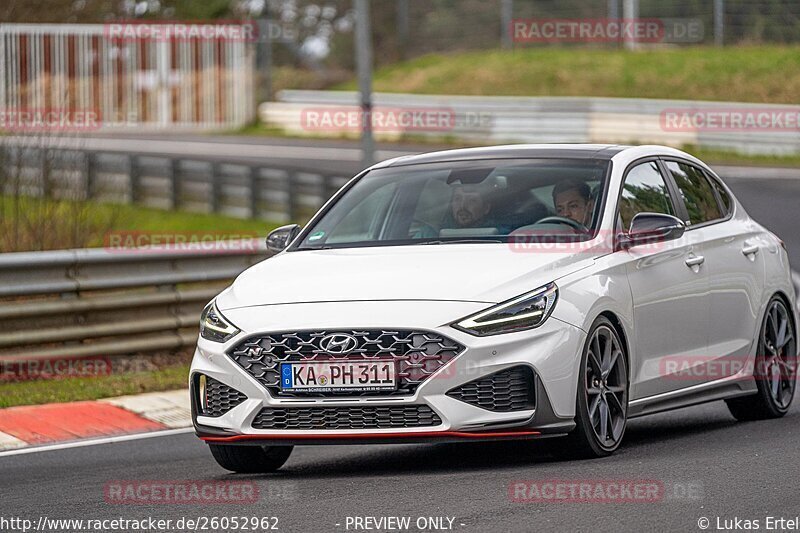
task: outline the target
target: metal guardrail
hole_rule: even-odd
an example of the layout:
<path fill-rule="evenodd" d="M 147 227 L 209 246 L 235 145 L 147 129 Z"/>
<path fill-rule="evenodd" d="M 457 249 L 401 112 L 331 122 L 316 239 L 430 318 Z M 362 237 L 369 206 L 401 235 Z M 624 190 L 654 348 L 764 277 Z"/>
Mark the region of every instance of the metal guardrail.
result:
<path fill-rule="evenodd" d="M 800 154 L 800 131 L 790 128 L 758 131 L 736 130 L 679 131 L 675 128 L 665 128 L 662 123 L 662 112 L 694 110 L 711 111 L 751 111 L 755 109 L 800 115 L 800 106 L 673 100 L 569 97 L 512 97 L 431 95 L 375 93 L 373 110 L 390 109 L 446 110 L 452 112 L 452 123 L 446 127 L 429 130 L 412 128 L 405 131 L 376 132 L 377 137 L 389 140 L 398 138 L 405 133 L 413 136 L 450 137 L 484 143 L 506 142 L 664 144 L 674 146 L 692 145 L 704 148 L 732 150 L 752 154 Z M 259 108 L 259 116 L 263 122 L 283 128 L 290 134 L 310 136 L 324 134 L 333 135 L 359 132 L 328 127 L 325 131 L 315 131 L 303 122 L 303 110 L 333 108 L 358 111 L 358 92 L 285 90 L 278 94 L 278 102 L 265 102 Z"/>
<path fill-rule="evenodd" d="M 34 141 L 30 146 L 10 144 L 0 146 L 4 153 L 3 170 L 0 174 L 0 190 L 10 194 L 128 203 L 157 208 L 217 213 L 240 218 L 255 218 L 277 222 L 300 222 L 309 219 L 323 203 L 351 177 L 338 174 L 326 174 L 298 167 L 253 164 L 206 159 L 134 154 L 119 152 L 100 152 L 37 146 Z"/>
<path fill-rule="evenodd" d="M 205 304 L 241 271 L 267 256 L 263 238 L 213 250 L 107 248 L 0 254 L 0 318 L 5 326 L 0 334 L 0 364 L 172 350 L 195 343 L 199 314 Z M 37 146 L 33 137 L 31 145 L 0 145 L 0 192 L 40 197 L 129 203 L 158 208 L 217 213 L 243 218 L 256 218 L 278 222 L 307 220 L 350 177 L 291 167 L 281 167 L 206 159 L 140 155 L 118 152 L 99 152 Z"/>
<path fill-rule="evenodd" d="M 198 249 L 88 249 L 0 254 L 0 318 L 4 325 L 0 338 L 0 363 L 94 356 L 109 356 L 179 348 L 196 342 L 199 315 L 204 305 L 233 278 L 246 268 L 268 256 L 262 240 L 240 241 L 223 252 Z"/>

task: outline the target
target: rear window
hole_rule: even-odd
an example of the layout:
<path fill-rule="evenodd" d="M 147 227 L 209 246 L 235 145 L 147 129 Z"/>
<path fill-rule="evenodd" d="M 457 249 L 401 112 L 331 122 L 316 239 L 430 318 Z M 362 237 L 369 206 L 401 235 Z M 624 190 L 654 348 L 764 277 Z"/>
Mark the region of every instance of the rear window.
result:
<path fill-rule="evenodd" d="M 717 193 L 722 205 L 723 216 L 726 216 L 731 213 L 732 209 L 732 201 L 729 195 L 725 189 L 717 180 L 712 177 L 709 177 L 710 182 Z"/>

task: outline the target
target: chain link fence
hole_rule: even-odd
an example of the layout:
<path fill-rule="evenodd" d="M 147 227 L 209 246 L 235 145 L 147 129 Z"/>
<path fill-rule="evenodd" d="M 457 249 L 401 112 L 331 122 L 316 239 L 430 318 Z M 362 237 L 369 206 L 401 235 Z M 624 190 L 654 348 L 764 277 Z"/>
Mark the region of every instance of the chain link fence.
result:
<path fill-rule="evenodd" d="M 696 19 L 702 23 L 704 30 L 703 38 L 694 44 L 715 44 L 800 43 L 800 2 L 783 0 L 620 0 L 559 1 L 549 0 L 399 0 L 394 3 L 396 23 L 390 30 L 384 25 L 383 31 L 391 31 L 395 35 L 379 36 L 377 41 L 390 41 L 403 48 L 396 53 L 404 57 L 468 49 L 493 49 L 503 45 L 504 21 L 510 19 L 566 19 L 669 18 Z M 379 12 L 388 9 L 387 2 L 380 6 L 376 5 L 376 30 L 381 31 L 380 22 L 387 17 Z"/>
<path fill-rule="evenodd" d="M 465 51 L 527 48 L 531 47 L 622 48 L 626 46 L 624 39 L 533 42 L 521 42 L 513 38 L 512 29 L 514 21 L 547 20 L 574 21 L 653 20 L 669 24 L 683 21 L 699 26 L 700 32 L 689 37 L 638 43 L 640 47 L 723 46 L 800 43 L 800 2 L 785 0 L 382 0 L 370 4 L 375 66 L 379 67 L 429 54 L 444 54 Z M 350 0 L 329 0 L 323 4 L 316 0 L 272 0 L 266 4 L 270 9 L 257 15 L 297 29 L 294 41 L 271 42 L 270 65 L 275 68 L 273 96 L 279 89 L 300 87 L 320 89 L 350 78 L 354 69 L 353 10 Z M 301 67 L 285 72 L 282 67 Z"/>

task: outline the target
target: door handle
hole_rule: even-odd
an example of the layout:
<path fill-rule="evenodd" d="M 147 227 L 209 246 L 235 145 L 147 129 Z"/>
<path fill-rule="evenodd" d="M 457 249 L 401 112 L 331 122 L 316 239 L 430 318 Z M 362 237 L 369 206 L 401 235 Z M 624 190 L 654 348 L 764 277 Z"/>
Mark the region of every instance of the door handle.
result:
<path fill-rule="evenodd" d="M 703 264 L 705 259 L 704 256 L 694 256 L 685 260 L 685 264 L 689 267 L 699 266 L 699 265 Z"/>
<path fill-rule="evenodd" d="M 746 256 L 752 255 L 758 253 L 758 252 L 760 248 L 758 244 L 754 244 L 750 245 L 745 245 L 742 249 L 742 253 Z"/>

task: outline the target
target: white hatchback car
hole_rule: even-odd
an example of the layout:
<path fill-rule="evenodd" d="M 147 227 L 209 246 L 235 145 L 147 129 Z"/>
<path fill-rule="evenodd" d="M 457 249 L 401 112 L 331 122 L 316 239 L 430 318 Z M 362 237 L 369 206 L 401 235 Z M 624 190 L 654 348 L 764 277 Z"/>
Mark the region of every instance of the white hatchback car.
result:
<path fill-rule="evenodd" d="M 305 226 L 288 225 L 269 234 L 267 247 L 278 254 L 246 270 L 204 310 L 190 378 L 195 428 L 221 466 L 240 472 L 274 471 L 286 461 L 294 445 L 311 444 L 489 440 L 564 436 L 566 452 L 579 456 L 605 456 L 621 444 L 628 418 L 724 398 L 736 419 L 774 418 L 786 414 L 795 391 L 797 313 L 787 254 L 780 239 L 753 220 L 708 165 L 683 152 L 662 146 L 521 145 L 446 151 L 398 158 L 372 166 L 345 184 Z"/>

